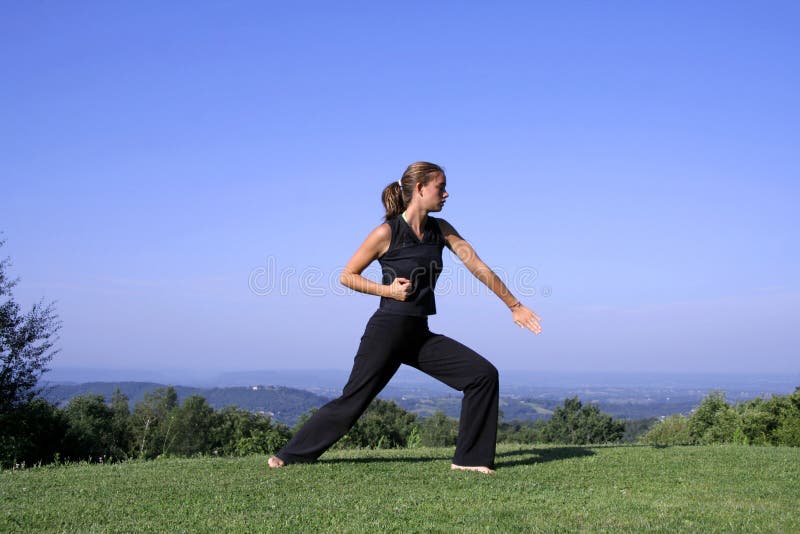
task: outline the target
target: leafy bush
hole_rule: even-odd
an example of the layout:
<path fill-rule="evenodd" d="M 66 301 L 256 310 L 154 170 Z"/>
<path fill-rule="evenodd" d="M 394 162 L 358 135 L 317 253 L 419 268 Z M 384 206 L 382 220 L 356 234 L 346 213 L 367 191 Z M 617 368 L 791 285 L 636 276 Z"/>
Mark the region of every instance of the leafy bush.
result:
<path fill-rule="evenodd" d="M 616 442 L 622 438 L 625 428 L 624 423 L 616 421 L 610 416 L 601 412 L 597 406 L 591 404 L 583 405 L 578 397 L 566 398 L 563 405 L 556 408 L 550 420 L 544 425 L 542 435 L 546 442 L 570 444 L 582 444 Z"/>
<path fill-rule="evenodd" d="M 692 441 L 703 444 L 733 442 L 736 431 L 740 426 L 740 419 L 738 415 L 726 401 L 723 392 L 715 391 L 706 396 L 689 418 L 689 431 Z"/>
<path fill-rule="evenodd" d="M 436 411 L 433 415 L 421 421 L 419 428 L 420 441 L 423 446 L 439 447 L 444 446 L 454 446 L 458 435 L 458 420 L 447 417 L 443 411 Z"/>
<path fill-rule="evenodd" d="M 64 411 L 67 423 L 67 429 L 63 451 L 64 459 L 77 460 L 95 460 L 115 456 L 120 457 L 119 448 L 114 439 L 113 412 L 101 395 L 86 395 L 73 398 Z"/>
<path fill-rule="evenodd" d="M 681 415 L 670 415 L 657 423 L 640 439 L 641 443 L 651 445 L 686 445 L 694 443 L 689 431 L 689 419 Z"/>
<path fill-rule="evenodd" d="M 740 403 L 733 407 L 727 403 L 722 392 L 716 391 L 705 397 L 690 417 L 673 416 L 656 425 L 643 439 L 643 443 L 667 445 L 691 443 L 707 444 L 722 443 L 733 443 L 755 445 L 775 445 L 800 446 L 800 388 L 789 396 L 775 395 L 768 399 L 758 398 Z"/>
<path fill-rule="evenodd" d="M 59 456 L 65 436 L 67 425 L 64 415 L 56 406 L 41 399 L 35 399 L 31 402 L 18 406 L 13 410 L 0 415 L 0 466 L 8 468 L 18 465 L 32 465 L 38 463 L 50 463 Z"/>
<path fill-rule="evenodd" d="M 415 425 L 416 415 L 405 411 L 394 402 L 375 399 L 345 436 L 337 442 L 336 448 L 406 448 L 408 437 Z"/>
<path fill-rule="evenodd" d="M 240 438 L 236 444 L 235 453 L 240 456 L 251 454 L 261 454 L 270 455 L 275 453 L 287 443 L 291 435 L 287 427 L 281 425 L 277 425 L 267 430 L 261 429 L 257 430 L 247 437 Z"/>

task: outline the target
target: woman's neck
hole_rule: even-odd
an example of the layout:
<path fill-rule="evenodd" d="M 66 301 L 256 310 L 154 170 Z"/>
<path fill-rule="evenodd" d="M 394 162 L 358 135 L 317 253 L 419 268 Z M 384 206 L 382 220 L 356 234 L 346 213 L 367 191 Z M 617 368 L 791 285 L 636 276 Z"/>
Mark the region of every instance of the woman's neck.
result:
<path fill-rule="evenodd" d="M 409 206 L 402 214 L 402 216 L 414 232 L 419 236 L 423 235 L 423 230 L 427 221 L 428 213 L 425 209 L 416 209 L 412 206 Z"/>

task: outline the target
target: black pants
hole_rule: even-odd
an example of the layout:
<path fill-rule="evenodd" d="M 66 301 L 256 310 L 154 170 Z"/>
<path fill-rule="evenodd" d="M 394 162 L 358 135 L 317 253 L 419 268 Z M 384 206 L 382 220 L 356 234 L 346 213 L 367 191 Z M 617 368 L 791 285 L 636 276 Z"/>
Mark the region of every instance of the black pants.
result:
<path fill-rule="evenodd" d="M 386 313 L 379 309 L 369 319 L 356 356 L 351 374 L 341 396 L 318 409 L 276 455 L 287 464 L 314 461 L 349 430 L 379 392 L 384 388 L 401 364 L 407 364 L 420 370 L 456 389 L 464 392 L 454 461 L 457 465 L 493 467 L 498 419 L 498 373 L 493 365 L 473 350 L 443 335 L 429 331 L 427 317 L 413 317 Z"/>

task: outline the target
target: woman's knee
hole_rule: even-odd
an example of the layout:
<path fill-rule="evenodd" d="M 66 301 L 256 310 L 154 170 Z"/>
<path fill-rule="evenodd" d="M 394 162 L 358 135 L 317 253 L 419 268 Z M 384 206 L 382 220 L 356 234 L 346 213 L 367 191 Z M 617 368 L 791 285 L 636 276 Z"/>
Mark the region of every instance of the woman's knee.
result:
<path fill-rule="evenodd" d="M 496 367 L 485 359 L 483 363 L 474 375 L 474 383 L 486 385 L 496 388 L 499 383 L 499 373 Z"/>
<path fill-rule="evenodd" d="M 493 364 L 489 363 L 485 373 L 488 380 L 495 384 L 499 384 L 499 373 L 496 367 Z"/>

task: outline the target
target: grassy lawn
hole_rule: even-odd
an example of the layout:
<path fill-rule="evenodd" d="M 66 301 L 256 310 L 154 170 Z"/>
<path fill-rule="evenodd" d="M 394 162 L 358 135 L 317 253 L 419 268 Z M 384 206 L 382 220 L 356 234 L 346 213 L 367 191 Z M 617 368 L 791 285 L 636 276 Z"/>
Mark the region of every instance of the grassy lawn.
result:
<path fill-rule="evenodd" d="M 451 449 L 329 451 L 318 463 L 268 471 L 265 457 L 173 459 L 105 465 L 78 464 L 0 472 L 0 532 L 33 531 L 40 532 L 181 532 L 255 531 L 260 532 L 490 532 L 583 531 L 800 532 L 800 448 L 713 446 L 656 448 L 629 446 L 562 447 L 553 446 L 500 446 L 498 451 L 496 476 L 450 471 Z"/>

